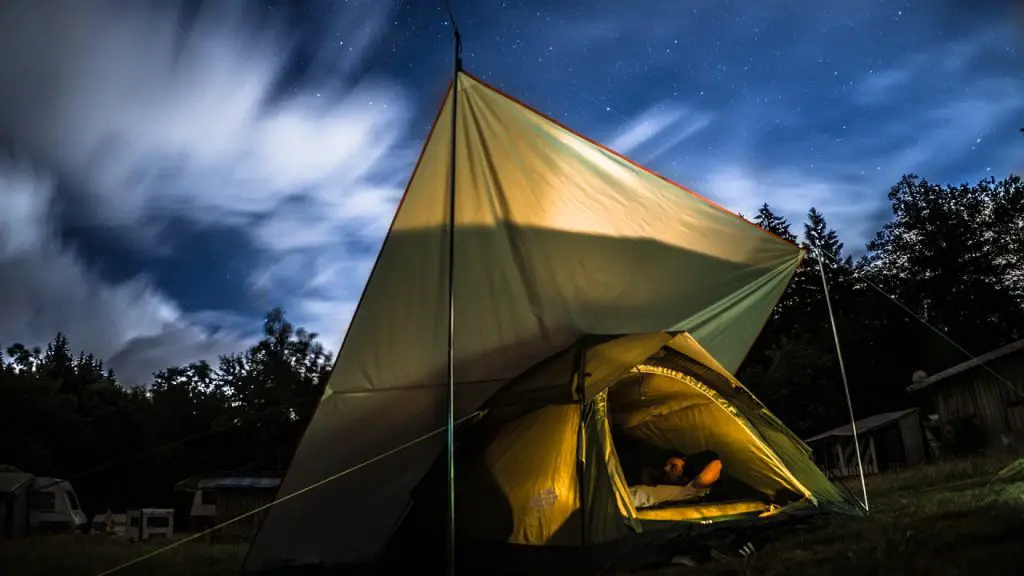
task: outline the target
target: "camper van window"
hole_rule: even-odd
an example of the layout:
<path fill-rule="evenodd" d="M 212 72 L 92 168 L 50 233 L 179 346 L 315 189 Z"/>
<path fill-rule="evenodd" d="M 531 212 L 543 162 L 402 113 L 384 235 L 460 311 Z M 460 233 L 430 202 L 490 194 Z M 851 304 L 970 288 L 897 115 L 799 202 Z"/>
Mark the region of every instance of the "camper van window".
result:
<path fill-rule="evenodd" d="M 201 493 L 201 501 L 203 505 L 216 505 L 217 501 L 216 492 L 212 490 L 202 490 Z"/>
<path fill-rule="evenodd" d="M 54 511 L 56 507 L 55 493 L 46 491 L 41 491 L 32 493 L 32 509 L 36 511 Z"/>
<path fill-rule="evenodd" d="M 147 523 L 148 527 L 153 528 L 166 528 L 170 526 L 170 518 L 167 516 L 153 516 L 147 518 Z"/>
<path fill-rule="evenodd" d="M 71 510 L 76 511 L 81 510 L 75 494 L 72 490 L 65 492 L 68 502 L 69 506 Z"/>

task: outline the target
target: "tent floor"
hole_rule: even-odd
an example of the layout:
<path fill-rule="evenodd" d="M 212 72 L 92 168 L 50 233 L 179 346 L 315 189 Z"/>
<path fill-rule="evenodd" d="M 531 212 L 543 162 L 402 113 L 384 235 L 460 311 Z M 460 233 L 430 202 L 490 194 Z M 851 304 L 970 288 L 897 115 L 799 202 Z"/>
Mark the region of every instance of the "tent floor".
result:
<path fill-rule="evenodd" d="M 705 502 L 693 504 L 668 505 L 651 508 L 637 509 L 637 515 L 641 520 L 662 521 L 694 521 L 711 520 L 722 517 L 731 517 L 762 514 L 772 509 L 771 505 L 762 501 L 751 499 L 720 501 Z"/>

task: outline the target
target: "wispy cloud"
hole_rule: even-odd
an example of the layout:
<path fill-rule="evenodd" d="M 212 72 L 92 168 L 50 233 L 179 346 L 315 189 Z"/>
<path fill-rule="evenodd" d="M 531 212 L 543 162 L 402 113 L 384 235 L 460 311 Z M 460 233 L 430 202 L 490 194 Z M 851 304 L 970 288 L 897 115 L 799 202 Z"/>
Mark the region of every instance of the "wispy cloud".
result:
<path fill-rule="evenodd" d="M 889 98 L 893 96 L 895 92 L 912 79 L 913 71 L 907 68 L 895 68 L 876 72 L 869 72 L 854 90 L 854 97 L 861 104 L 878 104 L 883 103 Z"/>
<path fill-rule="evenodd" d="M 900 100 L 911 94 L 917 94 L 913 83 L 932 85 L 942 77 L 955 83 L 963 79 L 986 53 L 1004 48 L 1006 39 L 999 31 L 987 30 L 983 33 L 951 41 L 938 43 L 900 57 L 895 63 L 886 68 L 869 70 L 855 85 L 851 94 L 856 102 L 863 105 L 878 105 Z"/>
<path fill-rule="evenodd" d="M 875 232 L 878 215 L 884 211 L 884 203 L 877 200 L 880 195 L 871 194 L 884 186 L 878 177 L 849 180 L 819 176 L 791 168 L 760 169 L 740 164 L 728 165 L 722 164 L 700 181 L 710 195 L 727 207 L 749 218 L 753 217 L 762 204 L 767 203 L 778 213 L 790 221 L 793 233 L 802 241 L 804 224 L 809 208 L 813 206 L 824 214 L 832 226 L 838 226 L 847 244 L 847 251 L 860 252 L 863 245 Z"/>
<path fill-rule="evenodd" d="M 0 272 L 0 344 L 6 345 L 21 342 L 31 346 L 44 344 L 59 331 L 65 332 L 75 346 L 81 346 L 106 359 L 126 382 L 138 383 L 147 379 L 153 370 L 202 357 L 212 357 L 239 347 L 239 333 L 210 334 L 185 320 L 178 305 L 163 294 L 143 276 L 118 284 L 106 282 L 92 272 L 75 250 L 62 242 L 54 225 L 52 207 L 56 201 L 53 178 L 36 170 L 25 161 L 3 161 L 0 165 Z"/>
<path fill-rule="evenodd" d="M 222 352 L 221 337 L 208 333 L 209 314 L 189 315 L 142 278 L 121 287 L 98 278 L 74 251 L 53 241 L 53 180 L 67 180 L 93 209 L 76 215 L 81 226 L 114 227 L 138 241 L 160 246 L 158 221 L 172 215 L 205 225 L 239 227 L 246 231 L 268 265 L 253 272 L 253 287 L 273 301 L 291 304 L 294 319 L 322 333 L 329 344 L 339 341 L 355 300 L 373 252 L 344 249 L 354 236 L 378 242 L 402 190 L 396 176 L 412 164 L 407 149 L 398 147 L 413 111 L 406 90 L 389 80 L 358 79 L 353 75 L 371 54 L 395 5 L 384 1 L 337 8 L 306 75 L 281 92 L 293 49 L 303 38 L 238 3 L 219 3 L 202 9 L 182 34 L 183 13 L 177 5 L 156 2 L 122 3 L 100 0 L 74 0 L 45 3 L 15 0 L 0 7 L 0 135 L 26 153 L 44 174 L 31 189 L 10 193 L 26 177 L 3 174 L 5 208 L 16 197 L 20 216 L 4 210 L 0 230 L 10 239 L 2 263 L 14 267 L 13 251 L 31 249 L 38 274 L 4 274 L 0 338 L 42 342 L 60 328 L 72 333 L 79 345 L 111 358 L 138 380 L 151 370 L 203 351 Z M 346 277 L 322 278 L 332 258 L 345 260 Z M 36 308 L 17 311 L 19 294 Z"/>
<path fill-rule="evenodd" d="M 679 145 L 687 139 L 707 127 L 712 122 L 712 115 L 694 111 L 679 103 L 668 102 L 655 105 L 643 111 L 624 126 L 609 140 L 608 146 L 619 153 L 631 156 L 644 163 L 650 162 Z"/>

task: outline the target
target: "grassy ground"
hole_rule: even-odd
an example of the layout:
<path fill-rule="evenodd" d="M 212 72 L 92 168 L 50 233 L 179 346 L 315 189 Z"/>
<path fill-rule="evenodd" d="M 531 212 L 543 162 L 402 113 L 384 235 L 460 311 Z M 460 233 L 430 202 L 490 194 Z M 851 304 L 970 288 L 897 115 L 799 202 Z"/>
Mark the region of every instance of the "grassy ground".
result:
<path fill-rule="evenodd" d="M 748 561 L 723 561 L 695 568 L 670 567 L 647 574 L 747 574 L 765 576 L 820 574 L 926 574 L 933 576 L 960 574 L 1024 574 L 1024 549 L 1019 536 L 1024 533 L 1024 482 L 988 484 L 995 473 L 1013 460 L 1007 455 L 952 461 L 869 478 L 868 487 L 872 513 L 868 518 L 835 520 L 813 529 L 776 535 Z M 114 538 L 84 535 L 38 537 L 0 544 L 0 574 L 93 576 L 168 545 L 166 540 L 134 544 Z M 190 541 L 119 571 L 117 575 L 182 575 L 207 576 L 236 574 L 248 545 L 244 544 L 212 544 Z M 859 495 L 859 482 L 850 482 L 850 489 Z"/>
<path fill-rule="evenodd" d="M 1024 481 L 990 483 L 994 475 L 1014 459 L 1008 454 L 947 462 L 868 478 L 867 484 L 871 514 L 863 519 L 834 520 L 815 529 L 779 534 L 749 559 L 715 562 L 697 568 L 670 567 L 647 573 L 651 575 L 685 574 L 782 576 L 815 574 L 858 575 L 926 574 L 936 576 L 960 574 L 1015 575 L 1024 573 L 1024 548 L 1019 537 L 1024 533 Z M 859 479 L 847 483 L 853 494 L 861 495 Z"/>
<path fill-rule="evenodd" d="M 165 538 L 142 543 L 132 543 L 120 538 L 89 535 L 62 536 L 39 536 L 18 541 L 12 544 L 0 544 L 0 574 L 32 576 L 94 576 L 167 546 L 169 542 Z M 120 576 L 168 576 L 172 575 L 205 576 L 236 576 L 249 544 L 209 544 L 196 541 L 181 544 L 116 572 Z"/>

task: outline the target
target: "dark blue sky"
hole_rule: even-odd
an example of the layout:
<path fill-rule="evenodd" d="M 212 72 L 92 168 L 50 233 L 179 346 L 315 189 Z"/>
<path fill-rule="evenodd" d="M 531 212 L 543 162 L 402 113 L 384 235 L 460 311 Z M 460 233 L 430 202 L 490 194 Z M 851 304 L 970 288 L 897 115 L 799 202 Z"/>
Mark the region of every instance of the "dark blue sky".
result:
<path fill-rule="evenodd" d="M 0 301 L 8 301 L 0 341 L 43 342 L 59 329 L 69 331 L 74 344 L 113 358 L 136 380 L 160 365 L 236 349 L 254 332 L 261 312 L 281 304 L 293 319 L 322 333 L 327 345 L 337 345 L 451 74 L 451 29 L 441 0 L 241 3 L 117 3 L 89 0 L 43 3 L 15 0 L 0 9 L 0 142 L 8 143 L 15 159 L 0 165 L 0 266 L 20 279 L 0 283 Z M 738 212 L 750 215 L 766 201 L 799 225 L 811 205 L 824 212 L 851 250 L 859 250 L 888 216 L 887 190 L 905 172 L 952 184 L 1021 171 L 1024 154 L 1022 19 L 1011 3 L 934 0 L 816 3 L 792 0 L 754 2 L 649 0 L 531 1 L 451 0 L 463 35 L 465 69 L 564 123 Z"/>

